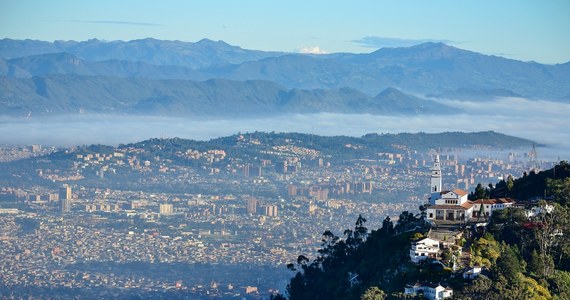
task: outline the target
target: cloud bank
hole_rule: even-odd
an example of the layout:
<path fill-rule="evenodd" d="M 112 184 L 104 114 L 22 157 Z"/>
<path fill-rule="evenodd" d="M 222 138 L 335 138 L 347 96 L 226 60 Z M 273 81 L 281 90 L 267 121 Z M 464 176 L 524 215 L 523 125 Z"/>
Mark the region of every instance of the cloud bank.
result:
<path fill-rule="evenodd" d="M 200 140 L 207 140 L 240 132 L 264 131 L 309 133 L 328 136 L 338 135 L 359 136 L 369 133 L 379 133 L 422 132 L 435 133 L 449 131 L 458 131 L 469 132 L 490 130 L 532 140 L 547 147 L 538 148 L 540 158 L 553 160 L 562 159 L 570 160 L 570 132 L 568 128 L 567 113 L 570 109 L 570 104 L 542 101 L 534 101 L 518 98 L 503 98 L 495 101 L 482 103 L 449 100 L 441 101 L 449 105 L 462 108 L 469 113 L 456 115 L 385 116 L 362 114 L 339 114 L 329 113 L 284 115 L 270 118 L 224 119 L 171 118 L 166 117 L 109 115 L 77 115 L 24 119 L 0 117 L 0 144 L 24 144 L 67 145 L 100 144 L 114 145 L 141 141 L 149 138 L 162 137 L 177 137 Z"/>

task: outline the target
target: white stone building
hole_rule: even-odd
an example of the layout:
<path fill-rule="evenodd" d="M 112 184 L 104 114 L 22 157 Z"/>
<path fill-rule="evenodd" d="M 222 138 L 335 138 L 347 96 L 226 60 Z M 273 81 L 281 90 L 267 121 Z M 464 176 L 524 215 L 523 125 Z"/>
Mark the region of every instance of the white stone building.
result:
<path fill-rule="evenodd" d="M 479 199 L 470 202 L 473 204 L 472 218 L 488 218 L 492 215 L 493 211 L 501 210 L 502 209 L 513 206 L 515 202 L 513 199 L 507 198 L 496 198 L 492 199 Z"/>
<path fill-rule="evenodd" d="M 428 238 L 424 238 L 413 243 L 412 244 L 410 250 L 410 258 L 413 263 L 418 263 L 428 258 L 438 259 L 440 255 L 440 242 L 434 239 Z"/>
<path fill-rule="evenodd" d="M 444 287 L 440 284 L 424 283 L 417 283 L 413 285 L 409 284 L 405 286 L 404 293 L 407 295 L 415 296 L 416 295 L 423 294 L 424 297 L 431 300 L 437 300 L 442 299 L 449 298 L 453 296 L 453 290 L 448 287 Z"/>
<path fill-rule="evenodd" d="M 428 220 L 461 222 L 466 222 L 471 217 L 473 210 L 473 206 L 467 198 L 467 192 L 459 189 L 448 191 L 442 191 L 442 186 L 441 167 L 438 154 L 436 155 L 431 177 L 431 195 L 429 199 L 429 204 L 426 211 Z"/>

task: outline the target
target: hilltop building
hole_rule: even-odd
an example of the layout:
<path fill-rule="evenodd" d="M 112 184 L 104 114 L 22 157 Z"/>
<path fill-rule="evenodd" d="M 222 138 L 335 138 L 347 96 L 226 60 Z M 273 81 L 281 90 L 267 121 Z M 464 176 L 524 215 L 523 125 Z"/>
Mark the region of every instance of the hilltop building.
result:
<path fill-rule="evenodd" d="M 484 199 L 480 199 L 473 201 L 468 200 L 468 193 L 462 189 L 446 190 L 442 190 L 442 177 L 441 164 L 439 159 L 439 155 L 436 155 L 433 166 L 431 170 L 430 191 L 429 203 L 426 210 L 426 215 L 428 220 L 441 221 L 462 222 L 466 223 L 469 219 L 482 217 L 487 218 L 491 216 L 494 211 L 514 206 L 515 200 L 508 198 Z"/>
<path fill-rule="evenodd" d="M 431 186 L 431 195 L 429 199 L 429 204 L 427 208 L 427 217 L 429 220 L 450 221 L 462 221 L 466 222 L 471 216 L 473 211 L 473 204 L 470 203 L 467 198 L 467 192 L 463 190 L 457 189 L 450 191 L 442 191 L 442 185 L 441 164 L 439 159 L 439 155 L 436 155 L 432 169 L 430 184 Z"/>
<path fill-rule="evenodd" d="M 495 198 L 493 199 L 479 199 L 472 201 L 473 207 L 472 218 L 489 218 L 494 211 L 500 210 L 508 207 L 512 207 L 515 202 L 513 199 L 507 198 Z"/>

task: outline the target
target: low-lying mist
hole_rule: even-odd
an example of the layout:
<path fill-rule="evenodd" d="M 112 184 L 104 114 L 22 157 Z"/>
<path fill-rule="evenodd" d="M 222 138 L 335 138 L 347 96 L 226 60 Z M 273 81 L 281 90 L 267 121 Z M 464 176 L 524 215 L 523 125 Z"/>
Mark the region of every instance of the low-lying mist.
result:
<path fill-rule="evenodd" d="M 139 141 L 156 137 L 177 137 L 200 140 L 204 140 L 244 132 L 263 131 L 268 132 L 299 132 L 330 136 L 335 135 L 360 136 L 370 133 L 429 132 L 462 131 L 467 132 L 491 130 L 502 133 L 532 140 L 547 147 L 539 148 L 539 154 L 542 159 L 568 159 L 570 155 L 570 128 L 568 118 L 570 111 L 570 104 L 545 101 L 535 101 L 518 98 L 502 98 L 491 102 L 440 101 L 448 105 L 460 108 L 469 113 L 463 114 L 407 116 L 385 116 L 361 114 L 341 114 L 327 113 L 286 115 L 269 118 L 209 119 L 178 118 L 147 116 L 107 115 L 70 115 L 23 119 L 22 118 L 0 117 L 0 144 L 36 144 L 62 146 L 72 145 L 95 144 L 115 145 Z"/>

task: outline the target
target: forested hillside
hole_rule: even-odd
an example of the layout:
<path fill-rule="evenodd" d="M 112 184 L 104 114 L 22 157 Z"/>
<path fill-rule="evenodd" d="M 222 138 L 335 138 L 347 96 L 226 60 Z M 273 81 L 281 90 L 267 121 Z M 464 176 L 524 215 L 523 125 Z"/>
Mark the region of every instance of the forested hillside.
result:
<path fill-rule="evenodd" d="M 296 273 L 287 288 L 288 299 L 411 299 L 403 293 L 405 284 L 419 282 L 444 283 L 454 289 L 454 299 L 570 299 L 570 209 L 570 179 L 567 162 L 561 162 L 556 168 L 514 180 L 519 189 L 545 186 L 552 194 L 551 200 L 528 202 L 526 207 L 520 206 L 495 211 L 486 227 L 465 227 L 464 232 L 465 239 L 458 246 L 467 245 L 469 256 L 469 266 L 481 266 L 485 271 L 475 279 L 463 279 L 462 270 L 453 270 L 447 266 L 451 265 L 447 255 L 442 255 L 441 264 L 428 263 L 412 264 L 409 257 L 410 244 L 421 238 L 429 231 L 430 225 L 423 221 L 422 214 L 415 215 L 409 212 L 403 212 L 395 224 L 387 217 L 380 229 L 369 231 L 364 226 L 365 218 L 359 217 L 353 230 L 346 230 L 341 238 L 328 231 L 323 232 L 322 247 L 315 259 L 310 261 L 302 254 L 296 262 L 287 266 Z M 557 179 L 550 178 L 556 169 Z M 276 299 L 283 297 L 277 294 Z"/>

